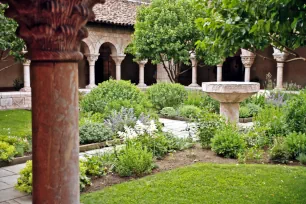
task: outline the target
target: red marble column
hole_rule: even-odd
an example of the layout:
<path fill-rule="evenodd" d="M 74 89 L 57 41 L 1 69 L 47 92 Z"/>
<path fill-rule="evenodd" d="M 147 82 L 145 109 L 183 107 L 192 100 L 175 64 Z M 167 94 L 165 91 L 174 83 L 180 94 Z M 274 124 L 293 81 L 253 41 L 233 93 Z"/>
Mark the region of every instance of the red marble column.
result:
<path fill-rule="evenodd" d="M 96 2 L 103 3 L 105 0 L 0 0 L 1 3 L 9 3 L 9 8 L 5 13 L 6 16 L 15 19 L 19 25 L 17 35 L 25 41 L 28 50 L 27 57 L 31 62 L 32 112 L 33 146 L 33 203 L 36 204 L 76 204 L 80 202 L 79 187 L 79 164 L 78 113 L 78 66 L 77 61 L 83 59 L 83 55 L 79 52 L 81 40 L 87 37 L 88 33 L 85 27 L 84 27 L 89 19 L 94 17 L 92 8 Z"/>

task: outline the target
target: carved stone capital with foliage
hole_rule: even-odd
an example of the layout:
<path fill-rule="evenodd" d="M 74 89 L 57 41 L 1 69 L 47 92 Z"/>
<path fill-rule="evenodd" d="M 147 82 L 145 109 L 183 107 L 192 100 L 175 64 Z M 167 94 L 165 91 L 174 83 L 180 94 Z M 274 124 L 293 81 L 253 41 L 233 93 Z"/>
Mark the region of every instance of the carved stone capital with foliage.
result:
<path fill-rule="evenodd" d="M 97 3 L 104 3 L 105 0 L 38 0 L 34 1 L 26 0 L 0 0 L 0 2 L 9 4 L 9 8 L 6 10 L 5 15 L 16 20 L 19 25 L 17 31 L 17 35 L 24 40 L 28 49 L 27 57 L 33 61 L 42 61 L 57 60 L 55 61 L 80 60 L 83 56 L 79 50 L 81 40 L 87 37 L 88 33 L 85 27 L 88 20 L 94 18 L 94 14 L 91 8 Z"/>

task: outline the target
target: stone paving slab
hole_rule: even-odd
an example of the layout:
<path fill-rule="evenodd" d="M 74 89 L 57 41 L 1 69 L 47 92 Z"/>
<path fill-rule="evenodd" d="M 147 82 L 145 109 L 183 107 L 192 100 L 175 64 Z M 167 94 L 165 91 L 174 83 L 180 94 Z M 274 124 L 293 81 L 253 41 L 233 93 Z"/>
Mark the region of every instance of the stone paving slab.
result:
<path fill-rule="evenodd" d="M 8 188 L 10 189 L 5 189 L 0 191 L 0 202 L 7 201 L 22 197 L 26 196 L 28 194 L 22 193 L 18 191 L 13 188 Z"/>
<path fill-rule="evenodd" d="M 12 175 L 5 177 L 0 178 L 0 182 L 5 183 L 11 186 L 12 188 L 16 183 L 16 182 L 19 177 L 19 175 L 17 174 L 13 175 Z"/>
<path fill-rule="evenodd" d="M 0 178 L 3 177 L 13 175 L 16 173 L 12 172 L 11 172 L 4 169 L 0 169 Z"/>
<path fill-rule="evenodd" d="M 0 168 L 7 171 L 12 172 L 15 174 L 18 174 L 22 168 L 23 169 L 25 166 L 25 162 L 24 164 L 20 164 L 12 166 L 11 166 Z"/>

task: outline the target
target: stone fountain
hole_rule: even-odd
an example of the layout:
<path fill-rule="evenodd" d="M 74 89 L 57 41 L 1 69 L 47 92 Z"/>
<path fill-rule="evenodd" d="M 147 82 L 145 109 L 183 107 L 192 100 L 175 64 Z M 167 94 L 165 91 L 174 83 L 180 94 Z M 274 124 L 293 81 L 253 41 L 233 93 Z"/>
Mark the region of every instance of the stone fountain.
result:
<path fill-rule="evenodd" d="M 252 95 L 257 93 L 260 89 L 260 84 L 252 82 L 205 82 L 201 84 L 204 92 L 205 92 L 214 99 L 220 102 L 220 115 L 222 115 L 230 122 L 235 123 L 239 123 L 239 103 L 246 99 Z"/>

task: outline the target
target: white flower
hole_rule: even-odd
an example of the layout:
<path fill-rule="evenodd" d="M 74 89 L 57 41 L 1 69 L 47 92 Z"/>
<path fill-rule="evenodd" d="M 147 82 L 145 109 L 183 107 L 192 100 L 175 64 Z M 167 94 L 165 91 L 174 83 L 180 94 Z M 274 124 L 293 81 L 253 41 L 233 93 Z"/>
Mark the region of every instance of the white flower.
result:
<path fill-rule="evenodd" d="M 151 120 L 146 132 L 151 136 L 157 131 L 157 128 L 155 124 L 154 120 Z"/>
<path fill-rule="evenodd" d="M 140 135 L 144 135 L 146 128 L 146 127 L 142 122 L 138 120 L 136 123 L 135 128 L 136 132 Z"/>

